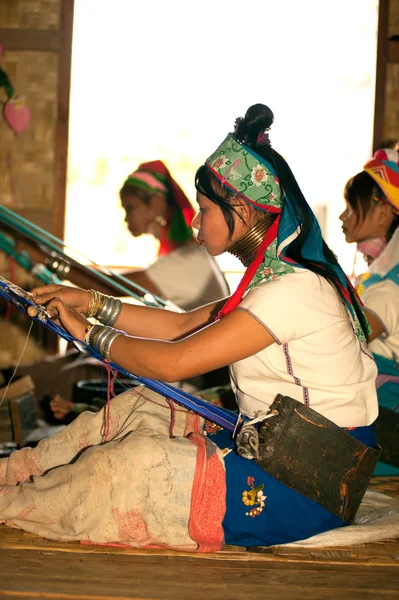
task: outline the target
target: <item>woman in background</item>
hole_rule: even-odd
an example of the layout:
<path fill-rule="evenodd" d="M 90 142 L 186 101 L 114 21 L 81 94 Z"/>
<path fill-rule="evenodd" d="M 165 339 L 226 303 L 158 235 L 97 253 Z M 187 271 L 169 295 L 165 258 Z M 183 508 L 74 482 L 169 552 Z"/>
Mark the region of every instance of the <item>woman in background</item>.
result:
<path fill-rule="evenodd" d="M 368 265 L 368 271 L 358 279 L 357 289 L 364 304 L 364 309 L 372 329 L 370 337 L 370 347 L 378 366 L 377 389 L 380 411 L 377 423 L 379 441 L 383 450 L 381 459 L 375 471 L 375 475 L 399 475 L 399 273 L 399 152 L 392 148 L 377 150 L 371 160 L 366 163 L 364 170 L 350 179 L 345 186 L 344 195 L 347 207 L 340 217 L 345 238 L 348 243 L 357 243 L 357 251 L 362 253 Z"/>
<path fill-rule="evenodd" d="M 125 220 L 132 235 L 138 237 L 145 233 L 153 235 L 160 243 L 158 260 L 145 270 L 122 273 L 128 278 L 154 294 L 169 300 L 182 309 L 189 310 L 228 296 L 229 290 L 223 275 L 214 259 L 198 243 L 193 234 L 191 223 L 195 213 L 187 197 L 160 160 L 141 164 L 125 181 L 120 191 L 120 199 L 126 214 Z"/>

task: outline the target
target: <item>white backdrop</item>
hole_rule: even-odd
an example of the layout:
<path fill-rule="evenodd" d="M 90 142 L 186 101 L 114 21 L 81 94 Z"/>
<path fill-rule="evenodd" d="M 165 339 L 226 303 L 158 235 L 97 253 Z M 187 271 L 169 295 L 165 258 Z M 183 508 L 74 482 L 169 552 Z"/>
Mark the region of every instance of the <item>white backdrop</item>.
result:
<path fill-rule="evenodd" d="M 360 170 L 371 153 L 374 102 L 377 14 L 378 0 L 336 0 L 332 3 L 315 0 L 259 0 L 246 3 L 236 0 L 220 3 L 210 0 L 200 2 L 149 0 L 142 2 L 134 0 L 75 0 L 66 235 L 67 243 L 100 263 L 112 265 L 146 266 L 156 258 L 156 245 L 148 238 L 132 239 L 123 222 L 124 215 L 119 205 L 118 191 L 124 179 L 141 161 L 163 159 L 195 205 L 194 175 L 197 168 L 216 147 L 249 105 L 258 102 L 267 103 L 275 113 L 275 122 L 270 135 L 273 146 L 287 158 L 307 199 L 320 217 L 325 236 L 346 270 L 351 272 L 354 248 L 345 244 L 338 217 L 344 206 L 342 191 L 347 179 Z M 226 254 L 219 261 L 226 271 L 241 269 L 237 261 Z M 229 280 L 234 284 L 238 276 L 232 275 Z"/>

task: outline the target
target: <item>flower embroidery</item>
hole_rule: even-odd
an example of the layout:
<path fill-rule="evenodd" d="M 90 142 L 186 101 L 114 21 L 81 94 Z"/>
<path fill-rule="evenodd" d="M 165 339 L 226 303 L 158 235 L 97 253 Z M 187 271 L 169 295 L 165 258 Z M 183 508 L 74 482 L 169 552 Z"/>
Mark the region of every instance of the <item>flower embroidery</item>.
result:
<path fill-rule="evenodd" d="M 257 188 L 258 187 L 262 185 L 262 183 L 266 182 L 268 178 L 268 173 L 266 168 L 260 164 L 257 165 L 257 166 L 252 169 L 251 175 L 251 179 Z"/>
<path fill-rule="evenodd" d="M 212 421 L 205 420 L 205 429 L 204 434 L 207 435 L 214 435 L 223 430 L 223 428 L 216 424 L 211 422 Z"/>
<path fill-rule="evenodd" d="M 267 497 L 263 493 L 264 484 L 258 485 L 260 486 L 255 486 L 255 479 L 252 477 L 248 477 L 247 482 L 251 489 L 242 492 L 242 502 L 247 506 L 252 506 L 251 510 L 244 514 L 253 518 L 259 515 L 263 510 L 265 505 L 265 501 Z"/>
<path fill-rule="evenodd" d="M 227 161 L 225 156 L 220 156 L 213 162 L 212 166 L 215 170 L 219 170 L 223 168 L 226 165 Z"/>

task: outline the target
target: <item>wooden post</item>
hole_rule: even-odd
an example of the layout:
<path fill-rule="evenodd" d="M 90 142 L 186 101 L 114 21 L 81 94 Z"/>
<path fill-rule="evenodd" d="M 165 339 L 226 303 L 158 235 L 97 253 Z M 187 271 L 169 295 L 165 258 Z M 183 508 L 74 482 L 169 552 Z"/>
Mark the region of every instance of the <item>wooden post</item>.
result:
<path fill-rule="evenodd" d="M 56 131 L 55 154 L 55 195 L 53 209 L 53 233 L 62 240 L 64 237 L 65 215 L 67 182 L 68 152 L 69 116 L 71 70 L 73 26 L 74 0 L 62 0 L 61 5 L 60 25 L 59 34 L 59 51 L 58 108 Z"/>
<path fill-rule="evenodd" d="M 389 0 L 380 0 L 379 5 L 378 25 L 377 46 L 376 76 L 375 97 L 373 143 L 373 149 L 377 148 L 384 139 L 385 96 L 388 56 L 388 33 L 389 11 Z"/>

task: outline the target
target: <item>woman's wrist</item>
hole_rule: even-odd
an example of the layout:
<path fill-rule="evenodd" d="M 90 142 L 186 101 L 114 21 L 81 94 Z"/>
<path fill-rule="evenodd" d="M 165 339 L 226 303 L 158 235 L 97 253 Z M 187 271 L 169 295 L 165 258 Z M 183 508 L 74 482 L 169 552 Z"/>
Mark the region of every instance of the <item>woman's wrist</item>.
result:
<path fill-rule="evenodd" d="M 122 331 L 109 326 L 99 325 L 91 325 L 86 328 L 83 341 L 95 351 L 103 357 L 106 361 L 110 361 L 110 349 L 115 339 L 121 335 L 128 335 Z"/>
<path fill-rule="evenodd" d="M 118 318 L 122 308 L 122 303 L 120 299 L 103 294 L 95 290 L 89 290 L 89 295 L 90 293 L 87 312 L 85 314 L 85 318 L 95 318 L 104 325 L 109 326 L 113 326 Z"/>

